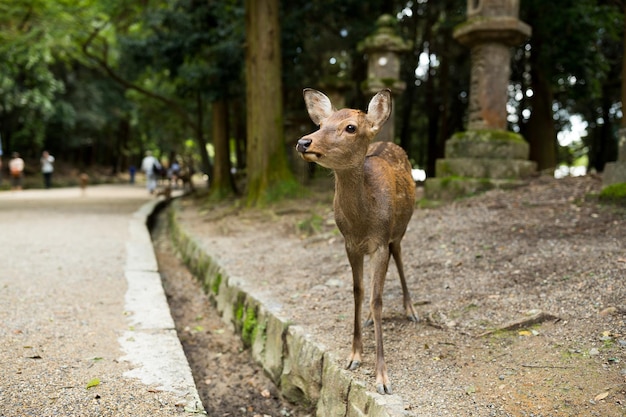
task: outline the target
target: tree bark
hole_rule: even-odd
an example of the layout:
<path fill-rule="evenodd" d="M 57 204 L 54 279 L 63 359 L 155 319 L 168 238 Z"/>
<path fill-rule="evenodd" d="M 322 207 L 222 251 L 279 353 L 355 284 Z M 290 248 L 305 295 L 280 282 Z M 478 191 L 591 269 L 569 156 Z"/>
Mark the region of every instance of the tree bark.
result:
<path fill-rule="evenodd" d="M 211 197 L 222 198 L 237 192 L 232 179 L 231 169 L 228 128 L 228 106 L 226 100 L 219 100 L 212 103 L 212 116 L 213 142 L 215 155 L 214 156 L 213 172 L 211 186 Z"/>
<path fill-rule="evenodd" d="M 531 83 L 533 94 L 530 100 L 532 111 L 527 125 L 525 134 L 530 146 L 530 160 L 537 162 L 539 171 L 554 169 L 556 166 L 557 157 L 556 146 L 556 131 L 553 116 L 552 104 L 553 102 L 553 94 L 550 85 L 544 75 L 541 71 L 539 65 L 535 61 L 531 68 Z"/>
<path fill-rule="evenodd" d="M 623 47 L 622 56 L 621 81 L 621 97 L 622 109 L 621 128 L 626 129 L 626 65 L 626 1 L 623 1 L 623 10 L 622 10 L 624 22 L 623 36 L 622 49 Z"/>
<path fill-rule="evenodd" d="M 200 153 L 203 166 L 202 167 L 202 172 L 208 175 L 212 174 L 212 168 L 207 149 L 207 144 L 204 133 L 204 101 L 200 92 L 196 92 L 196 124 L 197 128 L 194 130 L 197 147 L 198 145 L 198 152 Z M 212 179 L 209 177 L 208 184 L 210 185 Z"/>
<path fill-rule="evenodd" d="M 248 182 L 247 206 L 260 206 L 272 200 L 287 195 L 296 183 L 288 168 L 284 144 L 280 35 L 278 0 L 246 0 L 246 76 L 247 118 L 247 178 Z"/>

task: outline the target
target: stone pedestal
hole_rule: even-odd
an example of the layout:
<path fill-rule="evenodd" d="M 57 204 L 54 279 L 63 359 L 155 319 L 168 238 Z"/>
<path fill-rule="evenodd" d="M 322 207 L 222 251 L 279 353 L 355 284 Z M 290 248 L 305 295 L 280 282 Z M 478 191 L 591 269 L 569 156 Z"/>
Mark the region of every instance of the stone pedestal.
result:
<path fill-rule="evenodd" d="M 470 195 L 496 188 L 511 188 L 524 184 L 524 179 L 536 172 L 536 163 L 528 160 L 529 146 L 522 136 L 512 132 L 501 130 L 475 130 L 457 133 L 446 142 L 445 149 L 446 158 L 436 160 L 436 178 L 428 178 L 425 183 L 425 195 L 428 199 L 437 200 L 449 200 L 462 196 Z"/>
<path fill-rule="evenodd" d="M 603 174 L 603 187 L 619 183 L 626 183 L 626 128 L 621 128 L 618 132 L 619 147 L 618 150 L 618 157 L 617 161 L 608 163 L 605 166 Z"/>
<path fill-rule="evenodd" d="M 529 146 L 522 136 L 507 130 L 507 114 L 506 107 L 510 74 L 511 47 L 520 44 L 531 34 L 531 27 L 518 19 L 519 0 L 468 0 L 468 21 L 458 26 L 453 35 L 458 42 L 471 48 L 471 75 L 468 130 L 456 134 L 445 143 L 445 159 L 436 160 L 436 178 L 428 178 L 425 183 L 425 196 L 430 199 L 446 200 L 495 188 L 516 186 L 523 183 L 523 179 L 536 171 L 536 164 L 528 160 Z"/>

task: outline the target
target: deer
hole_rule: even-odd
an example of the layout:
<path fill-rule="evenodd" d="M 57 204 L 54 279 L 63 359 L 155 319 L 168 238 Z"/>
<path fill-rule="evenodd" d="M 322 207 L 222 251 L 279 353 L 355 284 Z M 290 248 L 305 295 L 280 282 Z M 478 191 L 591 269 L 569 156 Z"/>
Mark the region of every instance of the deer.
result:
<path fill-rule="evenodd" d="M 408 319 L 417 323 L 418 315 L 414 308 L 406 282 L 401 253 L 401 242 L 413 213 L 416 195 L 410 163 L 404 150 L 392 142 L 372 141 L 391 114 L 392 104 L 391 92 L 387 89 L 380 91 L 369 101 L 367 113 L 354 109 L 336 110 L 327 96 L 316 90 L 307 88 L 302 91 L 309 116 L 319 129 L 299 139 L 295 148 L 305 161 L 316 163 L 333 171 L 335 179 L 335 189 L 333 205 L 336 224 L 344 238 L 347 257 L 352 270 L 354 303 L 354 320 L 352 346 L 346 369 L 354 371 L 361 365 L 363 352 L 361 314 L 364 292 L 363 281 L 364 259 L 367 254 L 370 260 L 371 278 L 370 311 L 364 326 L 374 325 L 376 353 L 375 370 L 377 392 L 383 395 L 393 393 L 384 358 L 382 327 L 382 293 L 391 255 L 396 265 L 403 293 L 403 305 Z"/>

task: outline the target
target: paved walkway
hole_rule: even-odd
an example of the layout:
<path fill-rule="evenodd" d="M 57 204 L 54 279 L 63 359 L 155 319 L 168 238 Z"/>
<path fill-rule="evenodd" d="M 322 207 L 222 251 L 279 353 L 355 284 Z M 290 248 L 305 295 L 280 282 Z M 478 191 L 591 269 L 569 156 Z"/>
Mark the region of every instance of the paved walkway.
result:
<path fill-rule="evenodd" d="M 153 249 L 145 222 L 158 200 L 150 198 L 142 186 L 90 186 L 83 196 L 78 188 L 0 192 L 0 417 L 31 416 L 169 416 L 202 411 L 190 370 L 177 337 L 162 288 Z"/>

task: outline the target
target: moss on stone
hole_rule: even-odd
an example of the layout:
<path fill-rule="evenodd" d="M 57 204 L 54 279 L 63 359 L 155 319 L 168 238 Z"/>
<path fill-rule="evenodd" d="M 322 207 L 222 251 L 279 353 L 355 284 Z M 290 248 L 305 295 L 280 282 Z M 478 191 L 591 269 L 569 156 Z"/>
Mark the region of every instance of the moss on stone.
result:
<path fill-rule="evenodd" d="M 452 135 L 451 139 L 455 139 L 461 141 L 465 140 L 478 141 L 504 141 L 525 143 L 526 141 L 523 136 L 517 133 L 505 130 L 491 130 L 486 129 L 482 130 L 473 130 L 458 132 Z"/>
<path fill-rule="evenodd" d="M 606 202 L 626 206 L 626 183 L 618 183 L 610 185 L 603 188 L 599 195 L 599 200 Z"/>
<path fill-rule="evenodd" d="M 249 306 L 245 311 L 245 316 L 243 319 L 241 337 L 246 347 L 250 347 L 254 339 L 253 337 L 255 333 L 258 324 L 256 312 L 253 308 Z M 242 313 L 243 315 L 243 308 Z"/>
<path fill-rule="evenodd" d="M 212 282 L 211 289 L 212 293 L 217 296 L 219 293 L 219 289 L 223 278 L 221 273 L 219 271 Z"/>
<path fill-rule="evenodd" d="M 242 325 L 243 321 L 244 313 L 244 309 L 245 311 L 243 300 L 238 300 L 233 306 L 233 310 L 235 322 L 235 326 L 238 328 Z"/>

